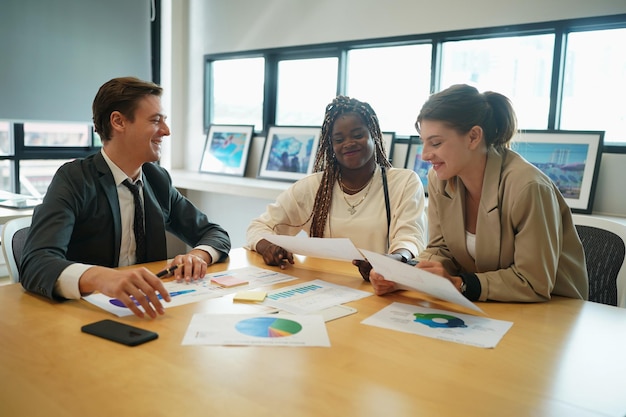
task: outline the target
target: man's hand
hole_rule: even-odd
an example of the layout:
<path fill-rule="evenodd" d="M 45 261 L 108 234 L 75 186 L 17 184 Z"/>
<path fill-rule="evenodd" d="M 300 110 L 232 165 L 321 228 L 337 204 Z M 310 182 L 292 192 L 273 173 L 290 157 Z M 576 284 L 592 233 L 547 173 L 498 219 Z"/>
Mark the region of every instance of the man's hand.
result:
<path fill-rule="evenodd" d="M 211 257 L 207 252 L 198 249 L 194 249 L 187 254 L 177 255 L 169 266 L 180 265 L 174 272 L 175 279 L 179 282 L 184 280 L 187 283 L 202 279 L 205 277 L 208 265 L 212 263 Z"/>
<path fill-rule="evenodd" d="M 137 316 L 143 318 L 146 314 L 138 308 L 139 304 L 152 319 L 166 312 L 158 297 L 159 293 L 164 301 L 169 302 L 171 298 L 162 281 L 153 273 L 142 267 L 131 269 L 119 270 L 97 266 L 88 269 L 81 277 L 79 281 L 79 287 L 81 294 L 87 294 L 98 291 L 107 296 L 118 299 Z"/>

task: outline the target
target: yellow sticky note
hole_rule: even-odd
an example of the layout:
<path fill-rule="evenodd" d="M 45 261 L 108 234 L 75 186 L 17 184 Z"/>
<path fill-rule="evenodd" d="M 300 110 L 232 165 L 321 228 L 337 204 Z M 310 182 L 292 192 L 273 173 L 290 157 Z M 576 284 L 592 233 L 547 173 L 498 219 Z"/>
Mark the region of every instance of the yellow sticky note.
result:
<path fill-rule="evenodd" d="M 253 302 L 259 302 L 265 299 L 267 293 L 264 291 L 243 291 L 235 294 L 233 299 L 234 301 Z"/>

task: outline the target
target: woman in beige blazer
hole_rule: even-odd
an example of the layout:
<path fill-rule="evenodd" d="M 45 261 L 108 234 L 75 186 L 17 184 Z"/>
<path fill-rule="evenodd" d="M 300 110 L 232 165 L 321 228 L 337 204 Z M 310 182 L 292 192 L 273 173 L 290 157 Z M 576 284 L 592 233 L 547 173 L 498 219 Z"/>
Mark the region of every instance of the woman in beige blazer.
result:
<path fill-rule="evenodd" d="M 494 92 L 479 93 L 473 86 L 455 85 L 430 97 L 421 110 L 415 125 L 423 141 L 423 158 L 432 164 L 428 179 L 428 219 L 429 241 L 427 249 L 419 254 L 417 267 L 449 279 L 469 300 L 486 300 L 532 302 L 549 300 L 552 294 L 583 299 L 588 298 L 588 281 L 583 249 L 572 220 L 570 210 L 555 184 L 537 168 L 509 149 L 509 143 L 516 131 L 516 117 L 510 102 L 505 96 Z M 370 278 L 376 293 L 380 295 L 397 289 L 394 283 L 372 270 Z"/>

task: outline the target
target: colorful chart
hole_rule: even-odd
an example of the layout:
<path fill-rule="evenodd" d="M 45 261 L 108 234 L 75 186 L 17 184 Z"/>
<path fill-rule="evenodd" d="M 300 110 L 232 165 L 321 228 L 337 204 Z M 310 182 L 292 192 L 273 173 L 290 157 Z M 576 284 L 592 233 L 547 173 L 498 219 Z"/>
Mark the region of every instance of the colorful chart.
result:
<path fill-rule="evenodd" d="M 286 319 L 270 317 L 255 317 L 239 321 L 235 326 L 236 330 L 245 335 L 257 337 L 272 338 L 290 336 L 299 333 L 302 329 L 302 325 L 298 322 Z"/>
<path fill-rule="evenodd" d="M 170 292 L 170 297 L 174 297 L 180 295 L 194 292 L 197 291 L 192 289 L 190 290 L 186 290 Z M 117 299 L 110 299 L 109 302 L 113 305 L 123 308 L 128 308 L 121 300 Z M 135 298 L 131 296 L 131 298 L 137 306 L 140 306 L 140 304 Z M 162 295 L 157 293 L 157 297 L 160 301 L 161 300 L 163 299 Z"/>
<path fill-rule="evenodd" d="M 415 320 L 414 321 L 428 326 L 432 328 L 456 328 L 458 327 L 463 328 L 468 327 L 465 323 L 461 318 L 445 314 L 432 314 L 414 313 Z"/>

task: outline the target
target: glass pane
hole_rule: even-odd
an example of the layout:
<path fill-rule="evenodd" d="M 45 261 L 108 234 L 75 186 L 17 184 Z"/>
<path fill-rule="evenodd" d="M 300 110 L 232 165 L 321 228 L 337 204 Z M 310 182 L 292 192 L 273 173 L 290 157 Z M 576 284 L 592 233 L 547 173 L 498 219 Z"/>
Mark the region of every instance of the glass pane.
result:
<path fill-rule="evenodd" d="M 5 121 L 0 121 L 0 155 L 12 155 L 13 151 L 10 132 L 10 123 Z"/>
<path fill-rule="evenodd" d="M 571 33 L 568 37 L 560 125 L 561 130 L 605 130 L 604 142 L 626 142 L 626 113 L 622 104 L 626 95 L 626 56 L 624 46 L 626 42 L 626 29 Z"/>
<path fill-rule="evenodd" d="M 212 62 L 213 80 L 212 84 L 213 104 L 211 123 L 237 125 L 243 124 L 255 126 L 255 130 L 263 130 L 263 118 L 265 63 L 265 58 L 248 58 L 217 61 Z"/>
<path fill-rule="evenodd" d="M 325 58 L 279 61 L 278 68 L 276 124 L 286 126 L 294 125 L 299 126 L 322 126 L 325 108 L 333 99 L 337 93 L 338 58 L 331 58 Z"/>
<path fill-rule="evenodd" d="M 90 126 L 86 124 L 52 123 L 24 123 L 24 142 L 25 146 L 36 147 L 40 146 L 55 147 L 85 147 L 90 146 L 89 134 Z"/>
<path fill-rule="evenodd" d="M 70 160 L 22 160 L 20 163 L 20 194 L 31 195 L 38 197 L 44 196 L 51 181 L 58 168 Z"/>
<path fill-rule="evenodd" d="M 346 94 L 359 100 L 368 102 L 378 115 L 382 131 L 391 131 L 399 135 L 411 136 L 415 134 L 414 124 L 420 109 L 430 93 L 431 55 L 432 46 L 429 44 L 352 50 L 348 52 L 347 71 L 347 85 Z"/>
<path fill-rule="evenodd" d="M 523 129 L 546 129 L 548 125 L 551 77 L 553 61 L 554 34 L 446 42 L 443 44 L 442 57 L 441 90 L 453 84 L 465 83 L 473 85 L 482 92 L 489 90 L 504 94 L 512 101 L 518 117 L 519 127 Z"/>
<path fill-rule="evenodd" d="M 102 141 L 98 133 L 93 130 L 93 125 L 91 128 L 91 133 L 93 137 L 92 144 L 93 142 L 93 146 L 98 147 L 102 147 Z"/>
<path fill-rule="evenodd" d="M 0 190 L 9 192 L 13 192 L 12 186 L 13 176 L 11 167 L 12 165 L 12 161 L 6 160 L 0 160 Z"/>

